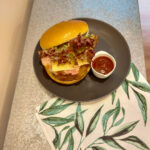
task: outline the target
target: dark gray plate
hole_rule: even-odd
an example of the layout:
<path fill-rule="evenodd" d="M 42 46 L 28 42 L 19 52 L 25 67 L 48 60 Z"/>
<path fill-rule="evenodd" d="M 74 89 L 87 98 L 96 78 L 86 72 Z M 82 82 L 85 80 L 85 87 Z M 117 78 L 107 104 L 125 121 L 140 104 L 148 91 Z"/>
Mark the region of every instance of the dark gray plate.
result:
<path fill-rule="evenodd" d="M 70 85 L 62 85 L 57 83 L 50 79 L 40 62 L 40 60 L 38 56 L 37 51 L 41 49 L 39 43 L 37 45 L 34 53 L 33 60 L 34 67 L 37 77 L 44 87 L 49 91 L 65 99 L 79 101 L 87 101 L 97 99 L 106 95 L 112 92 L 113 91 L 120 85 L 127 75 L 130 65 L 130 51 L 126 41 L 125 40 L 121 34 L 114 28 L 106 23 L 103 22 L 98 20 L 86 18 L 79 18 L 77 19 L 83 20 L 87 22 L 89 26 L 90 32 L 98 35 L 98 44 L 95 50 L 95 51 L 104 50 L 108 52 L 113 55 L 116 60 L 116 64 L 117 64 L 116 68 L 114 72 L 109 78 L 105 79 L 99 79 L 95 77 L 91 70 L 88 74 L 83 80 L 76 84 Z"/>

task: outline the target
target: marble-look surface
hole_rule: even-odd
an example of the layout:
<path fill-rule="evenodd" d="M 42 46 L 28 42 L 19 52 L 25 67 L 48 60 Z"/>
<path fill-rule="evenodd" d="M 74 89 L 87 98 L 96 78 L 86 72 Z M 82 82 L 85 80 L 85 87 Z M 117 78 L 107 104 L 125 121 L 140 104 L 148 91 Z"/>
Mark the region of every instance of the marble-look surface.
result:
<path fill-rule="evenodd" d="M 49 145 L 35 117 L 35 107 L 45 101 L 50 99 L 53 95 L 51 94 L 40 84 L 35 75 L 33 67 L 33 55 L 35 47 L 41 35 L 49 26 L 53 25 L 58 22 L 68 19 L 78 17 L 89 17 L 102 20 L 112 25 L 120 31 L 127 41 L 131 50 L 132 60 L 137 66 L 143 75 L 145 75 L 145 68 L 143 52 L 142 45 L 140 20 L 139 15 L 138 4 L 137 0 L 124 0 L 120 1 L 116 0 L 96 0 L 94 1 L 88 0 L 35 0 L 33 6 L 26 40 L 18 79 L 12 106 L 9 122 L 4 145 L 4 150 L 42 150 L 40 149 L 46 150 L 50 149 Z"/>

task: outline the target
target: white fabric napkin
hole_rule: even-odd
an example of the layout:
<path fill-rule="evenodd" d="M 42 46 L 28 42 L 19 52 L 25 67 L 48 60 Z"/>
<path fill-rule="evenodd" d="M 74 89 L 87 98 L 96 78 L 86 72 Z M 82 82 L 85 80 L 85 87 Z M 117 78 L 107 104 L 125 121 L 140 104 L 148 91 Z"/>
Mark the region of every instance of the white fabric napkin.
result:
<path fill-rule="evenodd" d="M 50 145 L 51 149 L 53 150 L 57 149 L 62 150 L 110 150 L 118 149 L 126 150 L 134 150 L 138 149 L 145 150 L 150 150 L 150 87 L 147 82 L 144 78 L 139 72 L 135 65 L 131 63 L 130 71 L 126 79 L 119 88 L 112 93 L 98 100 L 87 102 L 73 102 L 64 100 L 58 97 L 53 98 L 45 102 L 36 108 L 37 111 L 36 116 Z"/>

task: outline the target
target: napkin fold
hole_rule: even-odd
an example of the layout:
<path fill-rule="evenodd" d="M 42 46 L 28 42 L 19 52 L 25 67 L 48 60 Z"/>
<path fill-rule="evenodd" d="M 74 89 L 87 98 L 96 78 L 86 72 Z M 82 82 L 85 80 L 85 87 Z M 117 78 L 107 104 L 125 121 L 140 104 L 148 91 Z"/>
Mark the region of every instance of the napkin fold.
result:
<path fill-rule="evenodd" d="M 58 97 L 53 98 L 45 102 L 36 108 L 36 117 L 49 143 L 52 150 L 58 149 L 59 150 L 108 150 L 121 149 L 134 150 L 138 149 L 145 150 L 150 150 L 150 86 L 144 78 L 133 63 L 131 63 L 129 74 L 120 86 L 120 87 L 110 94 L 98 100 L 87 102 L 75 102 L 67 101 Z"/>

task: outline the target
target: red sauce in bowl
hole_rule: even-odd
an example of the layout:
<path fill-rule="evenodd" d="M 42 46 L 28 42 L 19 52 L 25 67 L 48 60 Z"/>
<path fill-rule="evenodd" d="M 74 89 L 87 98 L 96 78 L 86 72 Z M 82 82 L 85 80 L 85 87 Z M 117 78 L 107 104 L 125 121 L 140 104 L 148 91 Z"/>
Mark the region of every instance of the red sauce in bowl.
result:
<path fill-rule="evenodd" d="M 114 66 L 114 65 L 113 61 L 109 58 L 105 56 L 99 56 L 101 57 L 97 57 L 97 58 L 93 60 L 92 65 L 94 69 L 98 72 L 102 74 L 107 74 L 113 70 Z"/>

